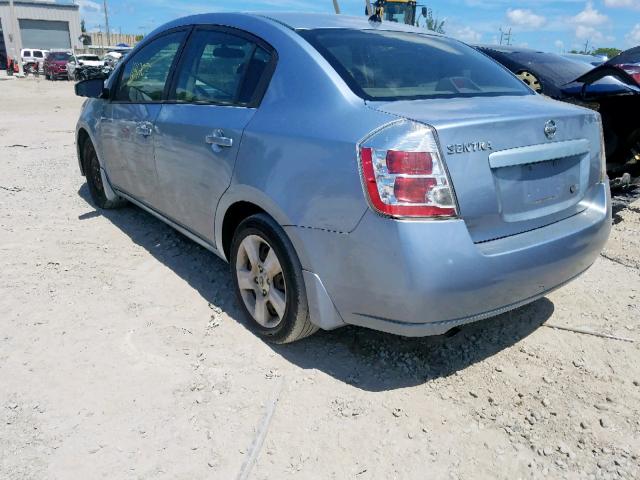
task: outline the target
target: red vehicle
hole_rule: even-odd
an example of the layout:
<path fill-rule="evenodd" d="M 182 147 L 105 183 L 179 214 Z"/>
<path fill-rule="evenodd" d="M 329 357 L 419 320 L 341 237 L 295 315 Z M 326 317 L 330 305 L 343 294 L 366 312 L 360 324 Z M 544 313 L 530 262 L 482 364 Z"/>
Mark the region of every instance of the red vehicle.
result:
<path fill-rule="evenodd" d="M 7 57 L 6 63 L 6 67 L 7 75 L 10 76 L 19 73 L 18 64 L 12 57 Z"/>
<path fill-rule="evenodd" d="M 67 64 L 73 57 L 71 53 L 67 51 L 52 51 L 47 56 L 44 62 L 43 66 L 45 78 L 49 80 L 56 80 L 60 78 L 68 79 Z"/>
<path fill-rule="evenodd" d="M 622 69 L 632 76 L 635 81 L 640 85 L 640 46 L 633 48 L 621 53 L 607 62 L 616 66 Z"/>

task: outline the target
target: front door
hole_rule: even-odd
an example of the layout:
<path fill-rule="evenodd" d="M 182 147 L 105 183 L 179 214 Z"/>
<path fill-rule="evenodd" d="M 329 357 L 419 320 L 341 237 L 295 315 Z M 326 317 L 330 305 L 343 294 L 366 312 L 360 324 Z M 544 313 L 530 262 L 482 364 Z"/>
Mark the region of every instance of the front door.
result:
<path fill-rule="evenodd" d="M 156 121 L 155 156 L 162 202 L 162 211 L 170 218 L 213 244 L 214 215 L 218 201 L 230 184 L 236 158 L 244 129 L 255 113 L 257 105 L 266 87 L 266 78 L 273 65 L 269 47 L 252 37 L 228 30 L 202 27 L 195 30 L 190 38 L 176 72 L 174 84 L 170 89 L 169 100 L 162 108 Z"/>
<path fill-rule="evenodd" d="M 101 120 L 102 140 L 102 158 L 111 182 L 115 188 L 150 206 L 157 205 L 157 175 L 154 162 L 154 150 L 155 122 L 160 112 L 170 71 L 186 35 L 186 31 L 176 31 L 163 36 L 153 41 L 136 53 L 125 65 L 111 101 L 105 105 Z"/>

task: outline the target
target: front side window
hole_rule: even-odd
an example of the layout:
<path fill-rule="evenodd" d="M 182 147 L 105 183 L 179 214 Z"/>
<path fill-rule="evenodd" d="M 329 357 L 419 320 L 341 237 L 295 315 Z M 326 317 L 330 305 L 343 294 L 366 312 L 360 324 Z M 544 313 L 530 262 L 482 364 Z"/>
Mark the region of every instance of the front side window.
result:
<path fill-rule="evenodd" d="M 251 41 L 225 32 L 206 30 L 198 30 L 192 35 L 177 77 L 176 88 L 171 97 L 176 101 L 190 103 L 210 103 L 226 105 L 246 105 L 251 103 L 259 83 L 270 61 L 270 54 Z"/>
<path fill-rule="evenodd" d="M 490 59 L 460 42 L 444 37 L 426 34 L 392 31 L 335 29 L 319 29 L 298 32 L 323 55 L 357 95 L 367 100 L 389 101 L 418 99 L 533 94 L 520 81 Z"/>
<path fill-rule="evenodd" d="M 121 79 L 115 95 L 116 101 L 144 102 L 161 101 L 169 73 L 182 42 L 185 36 L 185 32 L 181 31 L 165 35 L 151 42 L 129 59 L 124 67 Z"/>
<path fill-rule="evenodd" d="M 34 51 L 33 54 L 34 57 L 37 58 L 43 58 L 43 55 L 41 51 Z"/>
<path fill-rule="evenodd" d="M 24 52 L 23 56 L 25 57 L 29 57 L 31 56 L 31 52 L 29 51 L 24 51 Z"/>

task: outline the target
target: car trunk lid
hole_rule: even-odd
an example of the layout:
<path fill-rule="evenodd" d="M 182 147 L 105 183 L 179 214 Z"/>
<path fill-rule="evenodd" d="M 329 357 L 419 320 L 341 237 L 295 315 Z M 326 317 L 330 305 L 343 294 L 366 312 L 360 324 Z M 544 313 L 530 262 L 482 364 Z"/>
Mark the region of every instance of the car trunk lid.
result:
<path fill-rule="evenodd" d="M 369 103 L 371 107 L 397 116 L 431 125 L 435 128 L 456 195 L 460 213 L 474 242 L 483 242 L 539 228 L 576 214 L 588 207 L 588 190 L 599 181 L 600 163 L 600 133 L 598 116 L 591 111 L 532 95 L 523 97 L 506 96 Z"/>

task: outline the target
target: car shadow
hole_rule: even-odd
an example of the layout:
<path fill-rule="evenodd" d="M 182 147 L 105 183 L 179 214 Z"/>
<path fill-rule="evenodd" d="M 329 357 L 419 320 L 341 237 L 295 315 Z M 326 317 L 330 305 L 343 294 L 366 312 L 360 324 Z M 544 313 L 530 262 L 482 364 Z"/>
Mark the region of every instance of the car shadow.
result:
<path fill-rule="evenodd" d="M 321 331 L 303 341 L 286 345 L 267 344 L 276 353 L 302 369 L 320 371 L 354 387 L 373 392 L 390 390 L 419 385 L 435 379 L 449 376 L 487 359 L 507 348 L 511 347 L 535 331 L 551 317 L 555 307 L 550 300 L 544 298 L 529 305 L 487 320 L 464 326 L 438 337 L 406 338 L 362 328 L 349 326 L 333 331 Z M 249 325 L 237 303 L 227 264 L 213 254 L 146 212 L 133 205 L 117 210 L 101 210 L 80 215 L 79 220 L 88 219 L 102 215 L 157 259 L 183 279 L 207 301 L 249 329 Z M 85 184 L 79 191 L 79 195 L 93 208 L 88 191 Z"/>

